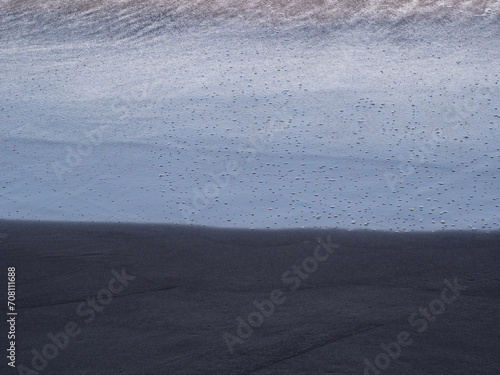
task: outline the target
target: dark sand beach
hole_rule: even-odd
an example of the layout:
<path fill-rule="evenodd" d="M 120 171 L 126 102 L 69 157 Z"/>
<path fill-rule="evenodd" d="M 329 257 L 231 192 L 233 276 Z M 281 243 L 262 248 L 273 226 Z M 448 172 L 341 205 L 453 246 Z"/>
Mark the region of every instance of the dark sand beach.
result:
<path fill-rule="evenodd" d="M 41 223 L 2 221 L 0 251 L 2 285 L 6 285 L 7 267 L 16 267 L 16 370 L 8 367 L 4 356 L 2 373 L 79 374 L 468 374 L 499 374 L 500 304 L 500 233 L 470 232 L 403 233 L 329 230 L 246 230 L 158 225 Z M 7 304 L 4 291 L 2 308 Z"/>
<path fill-rule="evenodd" d="M 185 0 L 0 0 L 0 185 L 1 375 L 159 375 L 176 374 L 500 375 L 500 186 L 498 182 L 500 151 L 500 4 L 499 0 L 444 1 L 354 0 L 239 1 Z"/>

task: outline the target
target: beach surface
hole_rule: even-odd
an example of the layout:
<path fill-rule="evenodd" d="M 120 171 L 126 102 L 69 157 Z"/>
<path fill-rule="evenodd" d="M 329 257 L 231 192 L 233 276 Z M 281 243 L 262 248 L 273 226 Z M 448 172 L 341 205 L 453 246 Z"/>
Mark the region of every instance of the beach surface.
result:
<path fill-rule="evenodd" d="M 500 2 L 495 0 L 443 1 L 271 0 L 140 0 L 0 0 L 0 235 L 1 293 L 3 355 L 1 374 L 33 375 L 288 374 L 498 375 L 500 371 L 500 233 L 500 162 Z"/>
<path fill-rule="evenodd" d="M 45 349 L 49 357 L 46 366 L 35 360 L 41 374 L 249 374 L 498 374 L 500 367 L 498 352 L 500 303 L 499 233 L 465 232 L 405 233 L 329 230 L 244 230 L 150 225 L 41 223 L 1 221 L 0 261 L 3 267 L 16 267 L 17 363 L 33 370 L 34 357 Z M 53 357 L 51 334 L 63 348 Z M 367 362 L 384 368 L 368 368 Z M 61 333 L 71 332 L 66 342 Z"/>

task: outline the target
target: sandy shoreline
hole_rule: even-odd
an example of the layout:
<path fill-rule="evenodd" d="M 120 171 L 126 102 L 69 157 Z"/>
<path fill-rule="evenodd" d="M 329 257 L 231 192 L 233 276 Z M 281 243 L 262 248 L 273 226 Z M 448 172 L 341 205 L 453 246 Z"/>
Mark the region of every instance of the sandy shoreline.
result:
<path fill-rule="evenodd" d="M 252 231 L 179 226 L 104 224 L 41 223 L 1 221 L 0 260 L 5 267 L 16 266 L 18 319 L 17 364 L 32 368 L 33 349 L 41 353 L 50 340 L 48 333 L 69 332 L 75 334 L 40 373 L 55 374 L 248 374 L 363 373 L 367 367 L 365 358 L 373 364 L 383 350 L 381 345 L 402 339 L 407 344 L 381 373 L 388 374 L 471 374 L 497 374 L 500 367 L 497 355 L 500 277 L 498 248 L 500 233 L 469 232 L 399 233 L 329 230 Z M 425 327 L 418 307 L 438 312 Z M 459 286 L 455 300 L 451 285 Z M 252 322 L 256 327 L 245 326 L 241 321 Z M 382 354 L 377 362 L 385 367 Z"/>
<path fill-rule="evenodd" d="M 27 375 L 192 374 L 428 374 L 499 375 L 500 296 L 500 186 L 497 182 L 500 138 L 499 1 L 436 2 L 364 1 L 129 1 L 20 1 L 0 3 L 0 155 L 0 258 L 4 316 L 0 330 L 4 342 L 0 373 Z"/>

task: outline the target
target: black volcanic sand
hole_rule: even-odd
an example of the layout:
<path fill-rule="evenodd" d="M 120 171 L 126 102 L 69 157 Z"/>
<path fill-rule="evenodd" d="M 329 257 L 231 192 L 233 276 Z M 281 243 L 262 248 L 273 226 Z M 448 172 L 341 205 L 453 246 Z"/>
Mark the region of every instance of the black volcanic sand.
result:
<path fill-rule="evenodd" d="M 43 371 L 21 372 L 6 366 L 6 356 L 2 355 L 2 374 L 237 374 L 500 374 L 500 233 L 467 232 L 401 233 L 328 230 L 237 230 L 157 225 L 38 223 L 0 221 L 0 248 L 3 312 L 6 306 L 7 266 L 16 266 L 16 346 L 16 364 L 33 370 L 32 359 L 44 349 L 49 358 L 45 364 L 38 358 L 33 363 Z M 328 237 L 337 245 L 325 261 L 315 263 L 311 259 L 321 239 L 326 242 Z M 268 303 L 265 317 L 253 303 L 271 299 L 271 292 L 276 289 L 283 291 L 273 295 L 281 304 Z M 308 270 L 299 270 L 304 280 L 290 272 L 294 265 L 301 266 L 305 259 Z M 1 328 L 4 355 L 7 348 L 5 312 Z M 117 281 L 112 271 L 135 276 L 133 280 Z M 255 328 L 243 327 L 237 337 L 238 321 L 249 319 Z M 380 345 L 397 341 L 399 335 L 403 344 L 390 344 L 391 359 Z M 467 287 L 454 292 L 447 288 L 445 280 Z M 60 348 L 51 345 L 50 332 L 61 339 Z M 231 337 L 234 353 L 230 352 L 223 336 Z M 367 368 L 366 358 L 384 369 Z M 69 326 L 74 338 L 61 333 Z M 419 308 L 427 309 L 428 318 L 423 318 Z M 316 254 L 330 254 L 320 247 Z"/>

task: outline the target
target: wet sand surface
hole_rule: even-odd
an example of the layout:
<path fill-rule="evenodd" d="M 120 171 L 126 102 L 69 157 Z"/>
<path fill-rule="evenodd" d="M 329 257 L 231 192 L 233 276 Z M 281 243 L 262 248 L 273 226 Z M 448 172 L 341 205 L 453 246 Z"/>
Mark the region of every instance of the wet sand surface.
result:
<path fill-rule="evenodd" d="M 41 223 L 0 221 L 0 255 L 2 284 L 6 285 L 7 267 L 16 267 L 16 370 L 1 364 L 10 373 L 73 374 L 421 374 L 499 374 L 500 302 L 499 233 L 470 232 L 403 233 L 327 230 L 246 230 L 157 225 Z"/>

